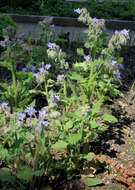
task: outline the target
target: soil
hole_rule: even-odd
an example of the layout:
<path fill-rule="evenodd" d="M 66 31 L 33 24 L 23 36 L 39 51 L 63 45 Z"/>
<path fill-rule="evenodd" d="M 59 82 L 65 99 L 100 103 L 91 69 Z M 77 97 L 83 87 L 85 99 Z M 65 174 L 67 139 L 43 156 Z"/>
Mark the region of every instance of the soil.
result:
<path fill-rule="evenodd" d="M 124 57 L 124 61 L 125 69 L 123 74 L 123 81 L 122 79 L 123 84 L 120 90 L 124 93 L 124 97 L 118 97 L 113 100 L 113 102 L 106 102 L 106 107 L 101 111 L 106 111 L 113 114 L 118 120 L 118 123 L 110 124 L 107 130 L 100 135 L 98 137 L 95 141 L 90 143 L 90 151 L 93 151 L 97 155 L 104 155 L 108 158 L 118 163 L 121 168 L 135 171 L 135 155 L 133 153 L 133 148 L 130 143 L 123 129 L 125 128 L 134 145 L 135 145 L 135 89 L 131 90 L 131 87 L 134 81 L 135 77 L 135 68 L 134 70 L 135 64 L 135 47 L 131 47 Z M 114 190 L 127 190 L 130 188 L 124 184 L 119 183 L 114 179 L 118 176 L 118 172 L 114 169 L 116 168 L 109 165 L 107 167 L 99 168 L 94 168 L 94 166 L 87 166 L 87 169 L 84 169 L 83 173 L 81 174 L 81 178 L 76 178 L 70 181 L 65 181 L 64 179 L 60 182 L 56 183 L 53 185 L 47 186 L 42 189 L 47 190 L 51 189 L 58 190 Z M 83 175 L 87 176 L 92 175 L 102 180 L 103 184 L 99 186 L 95 187 L 86 187 L 82 181 Z M 93 167 L 93 172 L 88 168 Z M 112 182 L 109 182 L 110 178 L 113 178 Z"/>

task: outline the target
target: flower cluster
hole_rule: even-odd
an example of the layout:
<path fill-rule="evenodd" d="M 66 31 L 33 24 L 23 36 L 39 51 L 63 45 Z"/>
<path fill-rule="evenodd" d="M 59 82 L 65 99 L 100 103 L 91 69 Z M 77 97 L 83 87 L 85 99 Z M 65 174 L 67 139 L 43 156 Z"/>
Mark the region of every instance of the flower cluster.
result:
<path fill-rule="evenodd" d="M 77 8 L 79 9 L 75 9 L 74 12 L 78 13 L 80 16 L 79 15 L 78 20 L 82 22 L 87 25 L 90 25 L 96 32 L 96 36 L 100 30 L 100 34 L 105 27 L 104 26 L 104 20 L 102 19 L 92 18 L 86 8 L 81 8 L 83 9 Z"/>
<path fill-rule="evenodd" d="M 3 114 L 4 112 L 4 116 L 5 114 L 8 118 L 10 115 L 10 108 L 8 107 L 8 103 L 6 102 L 4 102 L 0 104 L 0 114 Z"/>
<path fill-rule="evenodd" d="M 49 68 L 50 70 L 51 64 L 50 63 L 45 65 L 44 67 L 44 63 L 41 65 L 43 66 L 38 69 L 40 71 L 37 73 L 33 73 L 33 76 L 37 78 L 36 79 L 37 83 L 41 83 L 44 82 L 45 77 L 48 73 Z"/>
<path fill-rule="evenodd" d="M 27 113 L 30 117 L 35 116 L 35 115 L 37 112 L 34 108 L 33 106 L 26 106 L 27 110 L 26 108 L 25 113 Z"/>
<path fill-rule="evenodd" d="M 108 69 L 112 69 L 113 73 L 115 77 L 116 78 L 121 79 L 121 70 L 125 69 L 124 68 L 124 65 L 123 64 L 119 64 L 117 60 L 112 60 L 112 58 L 108 58 L 107 61 L 107 63 L 105 64 Z"/>
<path fill-rule="evenodd" d="M 54 43 L 50 43 L 50 42 L 47 44 L 48 48 L 53 49 L 59 49 L 59 46 Z"/>
<path fill-rule="evenodd" d="M 49 116 L 47 107 L 43 107 L 39 112 L 39 114 L 38 118 L 43 120 Z"/>
<path fill-rule="evenodd" d="M 8 103 L 6 102 L 4 102 L 1 104 L 0 105 L 1 110 L 7 110 L 8 106 Z"/>
<path fill-rule="evenodd" d="M 47 53 L 49 58 L 54 59 L 56 58 L 59 52 L 60 47 L 54 43 L 50 43 L 50 41 L 47 45 L 48 49 L 47 48 Z"/>
<path fill-rule="evenodd" d="M 114 33 L 109 41 L 108 46 L 108 48 L 104 49 L 102 53 L 105 54 L 105 53 L 109 53 L 110 55 L 114 55 L 116 51 L 119 51 L 123 45 L 127 45 L 126 44 L 130 38 L 129 35 L 129 30 L 124 29 L 120 31 L 115 31 L 115 33 Z"/>
<path fill-rule="evenodd" d="M 52 23 L 53 19 L 53 17 L 47 17 L 45 18 L 41 21 L 38 23 L 42 26 L 47 25 L 50 25 Z"/>
<path fill-rule="evenodd" d="M 44 107 L 40 110 L 39 111 L 35 110 L 36 109 L 32 106 L 26 106 L 26 110 L 23 112 L 25 113 L 21 112 L 17 115 L 19 117 L 17 117 L 21 124 L 25 122 L 26 126 L 27 126 L 31 127 L 33 124 L 37 126 L 35 127 L 46 127 L 47 130 L 50 125 L 49 119 L 49 115 L 48 108 L 46 107 Z M 21 126 L 23 126 L 22 124 Z"/>
<path fill-rule="evenodd" d="M 60 95 L 55 94 L 52 92 L 51 91 L 50 102 L 51 103 L 55 103 L 59 101 L 60 101 Z"/>
<path fill-rule="evenodd" d="M 85 24 L 89 25 L 90 21 L 91 23 L 91 18 L 89 13 L 88 13 L 86 8 L 78 9 L 80 8 L 74 10 L 74 12 L 76 12 L 81 15 L 78 17 L 78 20 L 84 23 Z"/>
<path fill-rule="evenodd" d="M 105 21 L 102 19 L 92 18 L 87 10 L 88 9 L 83 8 L 81 9 L 77 9 L 74 11 L 80 13 L 80 17 L 79 15 L 78 20 L 82 22 L 88 26 L 89 26 L 89 29 L 87 39 L 84 45 L 85 45 L 86 48 L 90 50 L 90 52 L 92 52 L 91 56 L 92 60 L 94 56 L 100 55 L 100 54 L 102 50 L 104 41 L 106 37 L 103 35 L 105 30 Z"/>
<path fill-rule="evenodd" d="M 60 82 L 64 82 L 65 78 L 65 75 L 62 74 L 57 76 L 57 81 Z"/>
<path fill-rule="evenodd" d="M 81 14 L 82 11 L 79 7 L 78 9 L 74 9 L 74 12 L 80 14 Z"/>
<path fill-rule="evenodd" d="M 1 41 L 0 45 L 4 48 L 8 47 L 7 46 L 10 42 L 11 41 L 7 38 L 5 38 L 4 41 Z"/>
<path fill-rule="evenodd" d="M 21 111 L 18 115 L 19 122 L 20 121 L 24 121 L 24 120 L 26 116 L 26 114 L 22 112 Z"/>
<path fill-rule="evenodd" d="M 65 61 L 65 53 L 63 52 L 62 51 L 60 47 L 54 43 L 50 43 L 50 42 L 46 45 L 48 46 L 47 53 L 49 58 L 53 59 L 59 68 L 63 69 L 67 69 L 69 68 L 69 64 Z"/>

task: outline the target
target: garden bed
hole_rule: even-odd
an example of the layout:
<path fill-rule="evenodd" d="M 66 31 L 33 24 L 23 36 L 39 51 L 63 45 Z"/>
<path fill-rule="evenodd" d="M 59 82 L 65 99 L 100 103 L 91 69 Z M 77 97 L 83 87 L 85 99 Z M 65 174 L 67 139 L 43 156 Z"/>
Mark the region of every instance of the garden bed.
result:
<path fill-rule="evenodd" d="M 92 23 L 85 23 L 89 25 L 89 34 L 86 43 L 71 42 L 64 39 L 54 39 L 54 35 L 50 27 L 52 24 L 48 17 L 40 23 L 42 28 L 39 44 L 34 44 L 30 38 L 26 41 L 24 35 L 5 37 L 1 43 L 3 50 L 0 59 L 0 66 L 7 69 L 7 73 L 2 79 L 0 92 L 1 96 L 0 113 L 1 120 L 0 125 L 1 142 L 0 151 L 0 173 L 1 187 L 3 190 L 8 188 L 29 190 L 38 189 L 75 189 L 79 190 L 94 189 L 129 189 L 134 190 L 134 182 L 135 172 L 133 167 L 134 163 L 134 124 L 135 120 L 134 115 L 134 92 L 133 77 L 127 67 L 128 63 L 127 55 L 123 60 L 121 56 L 121 52 L 127 54 L 128 50 L 125 46 L 129 39 L 129 31 L 126 30 L 118 31 L 114 34 L 108 44 L 104 43 L 106 37 L 104 34 L 104 23 L 100 20 L 92 19 L 86 12 L 82 13 L 79 19 L 90 17 Z M 117 184 L 124 182 L 125 186 Z M 1 75 L 5 72 L 3 68 Z M 9 77 L 6 81 L 7 75 Z"/>

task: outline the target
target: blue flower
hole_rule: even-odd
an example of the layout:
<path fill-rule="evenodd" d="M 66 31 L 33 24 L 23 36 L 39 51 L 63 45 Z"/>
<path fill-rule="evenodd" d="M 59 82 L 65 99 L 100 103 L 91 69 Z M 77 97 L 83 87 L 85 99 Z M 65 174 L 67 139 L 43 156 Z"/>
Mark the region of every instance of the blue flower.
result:
<path fill-rule="evenodd" d="M 12 47 L 15 47 L 16 45 L 16 43 L 12 43 Z"/>
<path fill-rule="evenodd" d="M 98 24 L 100 20 L 95 17 L 95 18 L 92 19 L 92 20 L 94 24 Z"/>
<path fill-rule="evenodd" d="M 117 60 L 112 60 L 111 65 L 114 66 L 117 64 Z"/>
<path fill-rule="evenodd" d="M 57 81 L 59 82 L 63 82 L 64 81 L 66 76 L 62 74 L 57 76 Z"/>
<path fill-rule="evenodd" d="M 75 12 L 79 14 L 81 14 L 82 11 L 79 7 L 78 9 L 74 9 L 74 13 Z"/>
<path fill-rule="evenodd" d="M 44 67 L 41 67 L 38 69 L 40 73 L 44 73 L 45 70 Z"/>
<path fill-rule="evenodd" d="M 36 111 L 37 112 L 33 107 L 34 106 L 26 106 L 27 109 L 25 111 L 31 118 L 34 114 L 35 116 Z"/>
<path fill-rule="evenodd" d="M 91 59 L 90 55 L 86 55 L 88 56 L 84 56 L 85 61 L 87 62 L 91 60 Z"/>
<path fill-rule="evenodd" d="M 52 92 L 51 93 L 50 102 L 53 103 L 59 101 L 60 101 L 60 95 L 57 95 Z"/>
<path fill-rule="evenodd" d="M 37 78 L 36 79 L 38 83 L 42 83 L 44 80 L 44 74 L 42 73 L 33 73 L 33 76 Z"/>
<path fill-rule="evenodd" d="M 5 44 L 1 44 L 2 47 L 5 48 L 8 46 Z"/>
<path fill-rule="evenodd" d="M 0 104 L 0 108 L 3 110 L 6 110 L 8 107 L 8 103 L 6 102 L 2 102 L 4 103 Z"/>
<path fill-rule="evenodd" d="M 123 64 L 119 64 L 118 67 L 119 71 L 121 69 L 124 69 L 124 65 Z"/>
<path fill-rule="evenodd" d="M 60 101 L 60 95 L 55 95 L 55 102 Z"/>
<path fill-rule="evenodd" d="M 38 73 L 33 73 L 33 76 L 36 77 L 38 76 Z"/>
<path fill-rule="evenodd" d="M 35 71 L 35 66 L 31 66 L 31 71 Z"/>
<path fill-rule="evenodd" d="M 49 121 L 43 121 L 41 122 L 36 126 L 40 127 L 44 127 L 48 128 L 50 125 Z"/>
<path fill-rule="evenodd" d="M 5 38 L 4 41 L 5 43 L 9 43 L 7 42 L 11 41 L 7 38 Z"/>
<path fill-rule="evenodd" d="M 8 38 L 5 38 L 4 41 L 3 40 L 1 45 L 4 49 L 5 47 L 6 49 L 8 42 L 10 42 Z"/>
<path fill-rule="evenodd" d="M 28 72 L 27 71 L 29 70 L 25 67 L 21 69 L 23 70 L 22 71 Z"/>
<path fill-rule="evenodd" d="M 129 30 L 124 29 L 120 31 L 120 35 L 123 36 L 127 37 L 129 34 Z"/>
<path fill-rule="evenodd" d="M 48 27 L 53 28 L 56 26 L 53 24 L 52 24 Z"/>
<path fill-rule="evenodd" d="M 108 183 L 111 183 L 114 179 L 114 177 L 111 177 L 108 181 Z"/>
<path fill-rule="evenodd" d="M 120 71 L 117 75 L 117 78 L 120 79 L 121 79 Z"/>
<path fill-rule="evenodd" d="M 51 64 L 46 64 L 45 67 L 47 71 L 51 66 Z"/>
<path fill-rule="evenodd" d="M 18 114 L 18 119 L 21 121 L 23 121 L 26 116 L 26 114 L 21 112 Z"/>
<path fill-rule="evenodd" d="M 48 117 L 48 113 L 46 112 L 48 112 L 47 108 L 43 107 L 45 108 L 42 108 L 39 112 L 39 119 L 42 119 L 43 120 Z"/>
<path fill-rule="evenodd" d="M 22 38 L 23 38 L 25 34 L 23 33 L 21 33 L 20 35 L 19 33 L 18 40 L 22 40 Z"/>
<path fill-rule="evenodd" d="M 46 18 L 41 22 L 44 24 L 48 23 L 47 22 L 47 19 Z"/>
<path fill-rule="evenodd" d="M 54 49 L 52 48 L 57 48 L 57 45 L 54 43 L 50 43 L 50 42 L 46 45 L 48 45 L 48 48 Z"/>

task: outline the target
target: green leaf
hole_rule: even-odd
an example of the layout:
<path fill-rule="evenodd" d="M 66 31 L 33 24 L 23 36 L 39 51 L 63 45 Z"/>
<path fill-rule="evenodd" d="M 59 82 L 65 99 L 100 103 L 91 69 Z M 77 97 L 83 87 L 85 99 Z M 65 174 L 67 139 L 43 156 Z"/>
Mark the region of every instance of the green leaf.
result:
<path fill-rule="evenodd" d="M 30 92 L 28 93 L 33 94 L 41 94 L 45 95 L 46 93 L 40 90 L 35 90 L 33 89 L 28 91 Z"/>
<path fill-rule="evenodd" d="M 0 145 L 0 161 L 4 161 L 8 158 L 9 154 L 8 155 L 8 150 L 2 147 L 2 145 Z"/>
<path fill-rule="evenodd" d="M 82 138 L 82 134 L 80 133 L 76 133 L 78 134 L 71 134 L 68 138 L 68 142 L 71 144 L 75 144 L 79 142 Z"/>
<path fill-rule="evenodd" d="M 69 143 L 67 143 L 64 141 L 60 140 L 54 144 L 50 147 L 53 147 L 51 148 L 57 150 L 66 149 L 68 144 Z"/>
<path fill-rule="evenodd" d="M 17 177 L 21 180 L 23 180 L 27 182 L 30 182 L 28 181 L 32 180 L 33 174 L 34 174 L 31 168 L 23 168 L 22 170 L 17 173 Z"/>
<path fill-rule="evenodd" d="M 9 84 L 5 83 L 0 83 L 0 86 L 5 89 L 8 90 L 9 86 L 10 88 Z"/>
<path fill-rule="evenodd" d="M 67 122 L 64 126 L 64 130 L 67 131 L 73 127 L 73 120 L 72 122 L 71 120 Z"/>
<path fill-rule="evenodd" d="M 92 110 L 92 117 L 95 117 L 100 111 L 100 110 L 102 103 L 100 99 L 99 101 L 95 103 L 94 108 Z"/>
<path fill-rule="evenodd" d="M 55 120 L 55 124 L 58 126 L 56 127 L 61 126 L 61 121 L 59 120 Z"/>
<path fill-rule="evenodd" d="M 89 152 L 85 157 L 84 155 L 84 159 L 89 160 L 87 161 L 92 161 L 95 155 L 93 152 Z"/>
<path fill-rule="evenodd" d="M 102 117 L 104 120 L 110 123 L 114 122 L 118 122 L 118 119 L 112 115 L 108 114 L 104 114 Z"/>
<path fill-rule="evenodd" d="M 5 67 L 12 72 L 13 68 L 12 63 L 12 59 L 8 58 L 9 59 L 4 60 L 6 61 L 0 62 L 0 66 Z"/>
<path fill-rule="evenodd" d="M 34 172 L 34 175 L 40 177 L 38 176 L 42 176 L 44 173 L 44 171 L 43 170 L 38 170 Z"/>
<path fill-rule="evenodd" d="M 85 185 L 90 186 L 95 186 L 103 183 L 102 182 L 100 179 L 96 178 L 86 178 L 84 181 Z"/>
<path fill-rule="evenodd" d="M 85 56 L 84 51 L 82 48 L 77 48 L 77 54 L 80 56 Z"/>
<path fill-rule="evenodd" d="M 18 71 L 20 72 L 16 72 L 16 75 L 17 79 L 22 80 L 24 80 L 28 78 L 28 73 L 24 71 Z"/>
<path fill-rule="evenodd" d="M 0 168 L 0 181 L 5 182 L 10 182 L 12 184 L 16 183 L 15 182 L 15 177 L 12 176 L 10 170 L 11 169 L 4 167 L 6 168 Z"/>
<path fill-rule="evenodd" d="M 79 81 L 83 80 L 82 76 L 79 74 L 75 72 L 72 72 L 72 76 L 71 74 L 70 79 Z"/>
<path fill-rule="evenodd" d="M 100 124 L 94 120 L 93 120 L 91 121 L 90 122 L 91 128 L 93 129 L 99 127 Z"/>
<path fill-rule="evenodd" d="M 83 71 L 88 72 L 89 68 L 89 65 L 85 62 L 81 62 L 79 63 L 77 62 L 73 64 L 73 68 L 77 71 L 81 71 L 82 72 Z"/>

